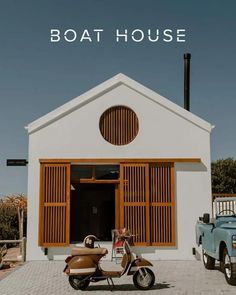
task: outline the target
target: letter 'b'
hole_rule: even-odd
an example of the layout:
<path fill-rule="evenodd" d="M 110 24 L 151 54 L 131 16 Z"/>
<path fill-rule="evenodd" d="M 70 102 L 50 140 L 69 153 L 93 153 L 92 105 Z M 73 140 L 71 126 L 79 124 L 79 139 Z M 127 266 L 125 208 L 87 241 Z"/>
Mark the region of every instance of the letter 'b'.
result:
<path fill-rule="evenodd" d="M 51 29 L 51 42 L 59 42 L 60 40 L 60 30 L 56 29 Z"/>

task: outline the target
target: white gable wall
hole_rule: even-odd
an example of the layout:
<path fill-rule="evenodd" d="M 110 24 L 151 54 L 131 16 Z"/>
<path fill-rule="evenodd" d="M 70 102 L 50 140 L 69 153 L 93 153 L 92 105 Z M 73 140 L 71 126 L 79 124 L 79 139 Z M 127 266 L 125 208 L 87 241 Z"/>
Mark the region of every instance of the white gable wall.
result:
<path fill-rule="evenodd" d="M 175 164 L 176 209 L 177 241 L 176 249 L 171 248 L 165 249 L 148 247 L 141 250 L 147 252 L 146 257 L 160 259 L 192 259 L 192 249 L 195 245 L 194 238 L 194 227 L 197 217 L 203 213 L 210 211 L 211 186 L 210 181 L 210 137 L 209 132 L 167 109 L 125 85 L 121 84 L 110 91 L 103 94 L 96 99 L 54 122 L 30 134 L 29 139 L 29 173 L 28 196 L 29 204 L 28 227 L 28 246 L 27 251 L 28 259 L 46 259 L 41 250 L 37 245 L 38 240 L 39 168 L 39 159 L 46 158 L 151 158 L 198 158 L 202 159 L 202 164 Z M 104 140 L 99 131 L 99 120 L 102 113 L 110 107 L 117 105 L 125 105 L 135 111 L 139 120 L 139 133 L 133 142 L 125 146 L 114 146 Z"/>

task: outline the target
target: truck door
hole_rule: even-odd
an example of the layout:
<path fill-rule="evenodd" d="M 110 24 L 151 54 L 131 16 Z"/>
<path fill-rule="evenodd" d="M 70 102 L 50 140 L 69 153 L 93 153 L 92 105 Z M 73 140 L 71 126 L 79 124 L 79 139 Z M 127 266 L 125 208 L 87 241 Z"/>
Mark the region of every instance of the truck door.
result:
<path fill-rule="evenodd" d="M 203 236 L 202 237 L 202 248 L 206 250 L 206 251 L 211 253 L 215 253 L 214 244 L 214 232 L 215 228 L 214 228 L 213 224 L 205 224 L 204 227 L 205 227 Z"/>

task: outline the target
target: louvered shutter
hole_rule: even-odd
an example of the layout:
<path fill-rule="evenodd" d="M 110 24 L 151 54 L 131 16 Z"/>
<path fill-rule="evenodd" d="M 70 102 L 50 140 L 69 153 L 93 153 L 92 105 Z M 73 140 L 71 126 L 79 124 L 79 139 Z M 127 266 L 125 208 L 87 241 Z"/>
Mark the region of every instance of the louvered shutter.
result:
<path fill-rule="evenodd" d="M 151 241 L 152 245 L 163 246 L 171 246 L 175 245 L 175 212 L 174 189 L 174 165 L 170 163 L 157 163 L 155 164 L 151 164 L 149 173 L 150 175 L 150 211 L 151 225 Z"/>
<path fill-rule="evenodd" d="M 134 111 L 127 107 L 123 106 L 116 106 L 110 108 L 103 113 L 100 119 L 99 127 L 101 133 L 105 140 L 112 144 L 117 145 L 125 145 L 131 142 L 138 134 L 139 126 L 138 118 Z"/>
<path fill-rule="evenodd" d="M 70 220 L 70 164 L 49 164 L 41 163 L 40 174 L 40 197 L 39 232 L 39 245 L 44 247 L 57 246 L 68 246 L 70 242 L 69 232 Z"/>
<path fill-rule="evenodd" d="M 135 245 L 150 245 L 150 237 L 149 196 L 149 175 L 148 164 L 121 164 L 120 168 L 121 188 L 120 211 L 121 216 L 120 221 L 121 228 L 125 227 L 130 230 L 132 234 L 137 235 L 133 238 Z"/>

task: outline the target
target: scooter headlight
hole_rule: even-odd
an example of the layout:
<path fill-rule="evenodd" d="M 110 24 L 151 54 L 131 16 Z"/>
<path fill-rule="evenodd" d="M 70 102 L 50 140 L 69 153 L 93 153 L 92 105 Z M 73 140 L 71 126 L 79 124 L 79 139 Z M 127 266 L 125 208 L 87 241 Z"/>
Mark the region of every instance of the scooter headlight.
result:
<path fill-rule="evenodd" d="M 233 235 L 232 238 L 232 246 L 235 250 L 236 248 L 236 235 Z"/>

